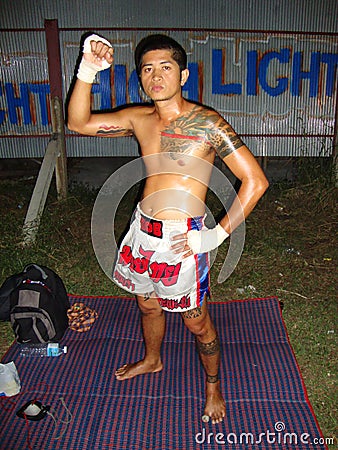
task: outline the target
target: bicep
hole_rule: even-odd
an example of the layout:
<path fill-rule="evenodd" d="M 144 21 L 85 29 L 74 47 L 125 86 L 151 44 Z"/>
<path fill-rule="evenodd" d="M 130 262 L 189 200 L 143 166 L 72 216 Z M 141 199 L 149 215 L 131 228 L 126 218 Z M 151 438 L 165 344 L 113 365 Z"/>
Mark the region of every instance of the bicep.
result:
<path fill-rule="evenodd" d="M 209 132 L 209 141 L 219 156 L 229 168 L 234 175 L 240 180 L 251 179 L 257 178 L 258 179 L 265 177 L 261 168 L 253 155 L 241 139 L 228 122 L 226 122 L 221 116 L 216 122 L 214 122 Z"/>
<path fill-rule="evenodd" d="M 223 160 L 233 174 L 241 181 L 248 181 L 254 183 L 258 183 L 263 181 L 266 179 L 263 171 L 255 158 L 248 148 L 243 144 L 239 148 L 232 152 L 227 156 Z"/>
<path fill-rule="evenodd" d="M 133 128 L 128 115 L 122 111 L 117 112 L 92 114 L 88 122 L 87 126 L 87 130 L 86 134 L 102 137 L 116 137 L 129 136 L 133 135 Z"/>

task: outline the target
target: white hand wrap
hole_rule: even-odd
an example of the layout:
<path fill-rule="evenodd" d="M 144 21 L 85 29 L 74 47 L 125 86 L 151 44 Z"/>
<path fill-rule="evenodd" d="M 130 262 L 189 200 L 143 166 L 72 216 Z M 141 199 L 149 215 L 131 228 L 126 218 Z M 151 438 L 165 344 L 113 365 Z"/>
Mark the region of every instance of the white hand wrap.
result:
<path fill-rule="evenodd" d="M 109 68 L 111 65 L 104 59 L 100 60 L 101 65 L 85 60 L 83 56 L 77 73 L 77 78 L 87 83 L 93 83 L 93 82 L 98 71 L 101 71 Z M 91 41 L 99 42 L 98 41 L 102 42 L 110 47 L 112 47 L 109 41 L 95 34 L 92 34 L 85 39 L 83 47 L 83 53 L 92 53 L 91 48 Z"/>
<path fill-rule="evenodd" d="M 190 230 L 187 234 L 187 238 L 188 244 L 193 253 L 193 254 L 204 253 L 208 252 L 218 247 L 229 235 L 219 223 L 214 228 L 206 230 Z"/>

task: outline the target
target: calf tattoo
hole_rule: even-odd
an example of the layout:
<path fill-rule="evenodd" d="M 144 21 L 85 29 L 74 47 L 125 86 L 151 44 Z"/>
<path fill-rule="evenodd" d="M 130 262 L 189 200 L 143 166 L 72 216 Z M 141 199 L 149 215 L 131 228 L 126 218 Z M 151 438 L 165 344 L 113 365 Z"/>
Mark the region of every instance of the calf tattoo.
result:
<path fill-rule="evenodd" d="M 216 338 L 212 341 L 208 343 L 203 343 L 198 340 L 197 337 L 195 337 L 197 349 L 200 354 L 206 356 L 212 356 L 217 354 L 220 350 L 220 342 L 218 336 L 216 336 Z M 207 380 L 206 378 L 207 383 L 216 383 L 219 381 L 219 377 L 218 372 L 216 375 L 212 375 L 207 373 Z"/>
<path fill-rule="evenodd" d="M 212 341 L 208 343 L 203 343 L 198 340 L 197 337 L 195 338 L 196 342 L 197 349 L 200 354 L 207 356 L 211 356 L 217 354 L 220 350 L 220 342 L 218 336 L 216 336 L 216 338 Z"/>

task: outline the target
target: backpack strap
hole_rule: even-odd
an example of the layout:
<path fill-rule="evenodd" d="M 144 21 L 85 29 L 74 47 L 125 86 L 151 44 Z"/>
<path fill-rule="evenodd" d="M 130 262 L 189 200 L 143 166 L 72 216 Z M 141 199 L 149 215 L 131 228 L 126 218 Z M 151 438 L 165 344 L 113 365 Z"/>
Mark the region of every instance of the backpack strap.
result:
<path fill-rule="evenodd" d="M 39 265 L 35 264 L 31 264 L 25 267 L 23 272 L 25 273 L 32 269 L 35 269 L 39 271 L 42 277 L 42 279 L 46 280 L 48 277 L 48 275 L 46 273 Z"/>

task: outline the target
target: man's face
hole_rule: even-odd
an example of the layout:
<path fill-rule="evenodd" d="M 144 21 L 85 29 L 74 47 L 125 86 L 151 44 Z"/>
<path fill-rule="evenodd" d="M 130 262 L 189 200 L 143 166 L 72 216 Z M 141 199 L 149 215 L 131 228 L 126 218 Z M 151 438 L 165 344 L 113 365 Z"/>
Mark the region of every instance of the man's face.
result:
<path fill-rule="evenodd" d="M 143 55 L 141 70 L 141 83 L 146 94 L 154 101 L 164 101 L 169 100 L 176 96 L 181 96 L 181 88 L 187 79 L 188 77 L 188 70 L 183 70 L 182 74 L 176 61 L 172 58 L 172 54 L 170 50 L 164 50 L 153 50 L 148 52 Z"/>

